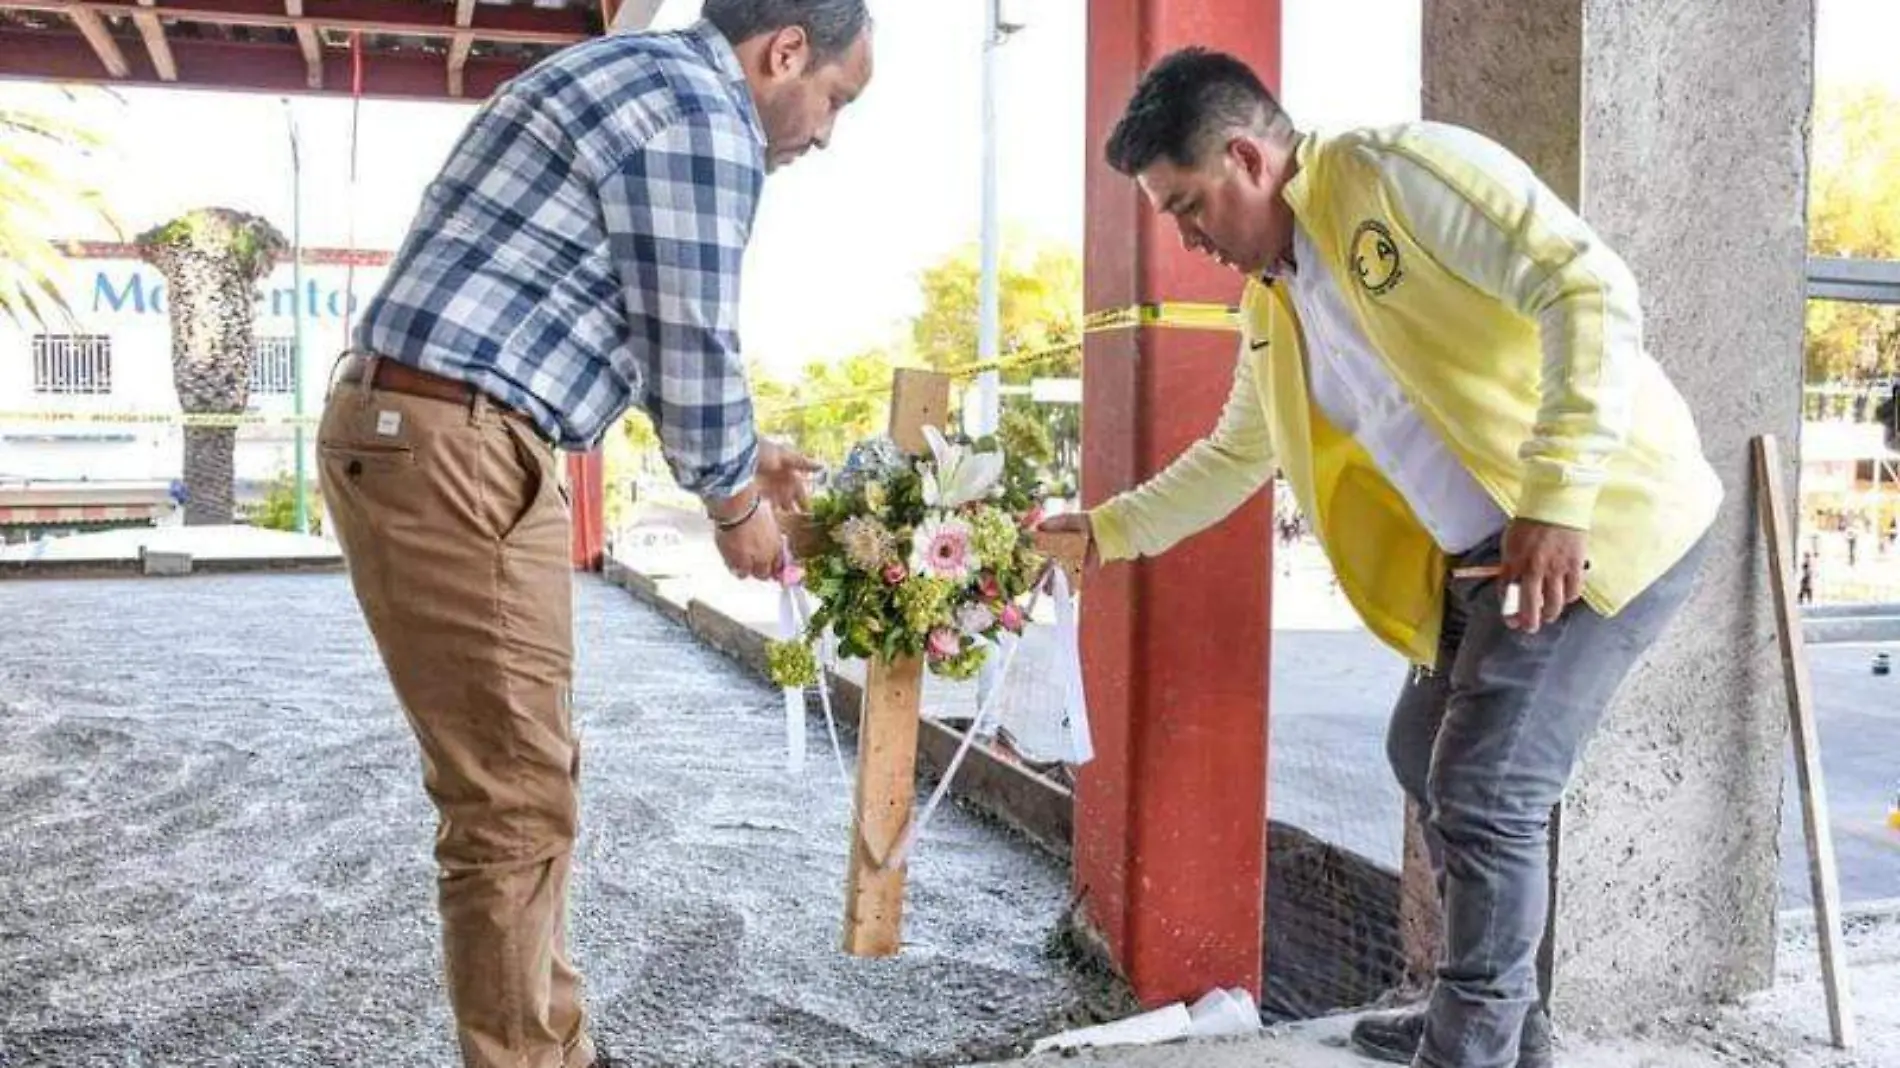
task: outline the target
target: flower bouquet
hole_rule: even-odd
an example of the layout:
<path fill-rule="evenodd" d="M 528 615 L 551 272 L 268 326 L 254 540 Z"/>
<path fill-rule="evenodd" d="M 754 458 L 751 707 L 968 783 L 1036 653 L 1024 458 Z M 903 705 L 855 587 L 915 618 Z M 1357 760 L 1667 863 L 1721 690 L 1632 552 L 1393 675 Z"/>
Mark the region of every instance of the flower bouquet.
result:
<path fill-rule="evenodd" d="M 769 661 L 773 681 L 783 688 L 811 686 L 818 678 L 816 647 L 829 632 L 840 655 L 890 662 L 921 656 L 933 673 L 958 680 L 974 676 L 1004 633 L 1020 633 L 1026 622 L 1020 602 L 1035 585 L 1046 562 L 1033 546 L 1032 534 L 1041 517 L 1041 470 L 1053 453 L 1046 431 L 1030 417 L 1010 412 L 996 435 L 975 440 L 926 427 L 929 455 L 910 457 L 885 438 L 857 445 L 838 477 L 813 500 L 810 545 L 784 581 L 803 585 L 820 603 L 797 638 L 770 644 Z"/>

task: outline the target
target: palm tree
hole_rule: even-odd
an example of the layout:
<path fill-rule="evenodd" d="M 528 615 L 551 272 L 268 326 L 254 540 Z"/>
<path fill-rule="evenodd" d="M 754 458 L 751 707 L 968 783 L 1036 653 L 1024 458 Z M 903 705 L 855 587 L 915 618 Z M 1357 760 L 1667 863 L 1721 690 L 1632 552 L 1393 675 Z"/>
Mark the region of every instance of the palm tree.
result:
<path fill-rule="evenodd" d="M 135 239 L 142 257 L 159 271 L 167 283 L 175 388 L 186 415 L 239 415 L 248 402 L 250 361 L 255 344 L 255 315 L 258 287 L 289 246 L 284 236 L 263 218 L 224 208 L 196 209 Z M 233 520 L 235 426 L 186 426 L 184 476 L 187 494 L 185 521 L 187 525 L 230 524 Z"/>
<path fill-rule="evenodd" d="M 99 195 L 83 177 L 93 152 L 103 145 L 100 139 L 72 121 L 45 109 L 8 104 L 0 107 L 0 313 L 18 325 L 46 325 L 50 317 L 70 321 L 70 311 L 58 285 L 64 263 L 50 231 L 63 217 L 90 216 L 112 224 Z M 67 101 L 78 99 L 68 92 Z"/>

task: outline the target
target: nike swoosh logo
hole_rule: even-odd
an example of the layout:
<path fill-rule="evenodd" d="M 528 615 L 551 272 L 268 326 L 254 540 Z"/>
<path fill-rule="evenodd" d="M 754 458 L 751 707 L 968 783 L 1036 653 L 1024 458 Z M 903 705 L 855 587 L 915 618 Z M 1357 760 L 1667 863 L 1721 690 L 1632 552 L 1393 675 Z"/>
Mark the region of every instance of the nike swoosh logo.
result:
<path fill-rule="evenodd" d="M 1250 342 L 1250 347 L 1251 351 L 1259 351 L 1268 347 L 1270 342 L 1266 340 L 1255 340 Z"/>

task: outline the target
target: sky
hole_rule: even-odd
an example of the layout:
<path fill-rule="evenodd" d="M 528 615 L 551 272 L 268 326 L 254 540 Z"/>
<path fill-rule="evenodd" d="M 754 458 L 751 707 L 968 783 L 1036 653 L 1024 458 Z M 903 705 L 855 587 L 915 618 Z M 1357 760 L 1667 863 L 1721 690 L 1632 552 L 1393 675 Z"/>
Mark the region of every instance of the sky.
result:
<path fill-rule="evenodd" d="M 750 355 L 775 373 L 790 374 L 808 360 L 837 358 L 893 338 L 916 307 L 919 272 L 978 236 L 980 213 L 980 89 L 983 0 L 874 0 L 878 70 L 869 92 L 843 115 L 831 147 L 775 174 L 767 184 L 743 279 L 743 337 Z M 112 145 L 104 192 L 128 231 L 135 232 L 190 208 L 215 204 L 262 213 L 289 231 L 292 199 L 291 122 L 301 142 L 305 244 L 390 249 L 400 242 L 423 190 L 470 117 L 467 105 L 281 98 L 167 90 L 127 90 L 85 98 L 80 110 Z M 1014 0 L 1013 12 L 1028 24 L 1001 51 L 999 114 L 1000 205 L 1009 247 L 1029 256 L 1040 242 L 1081 247 L 1085 68 L 1085 0 Z M 1284 0 L 1283 101 L 1302 126 L 1336 129 L 1418 117 L 1420 0 Z M 1900 39 L 1900 0 L 1821 0 L 1816 60 L 1822 82 L 1881 80 L 1900 93 L 1900 65 L 1892 59 L 1891 42 Z M 665 0 L 655 25 L 682 26 L 697 16 L 698 0 Z M 0 84 L 0 103 L 45 99 L 45 89 Z M 356 128 L 356 181 L 351 181 L 351 126 Z"/>

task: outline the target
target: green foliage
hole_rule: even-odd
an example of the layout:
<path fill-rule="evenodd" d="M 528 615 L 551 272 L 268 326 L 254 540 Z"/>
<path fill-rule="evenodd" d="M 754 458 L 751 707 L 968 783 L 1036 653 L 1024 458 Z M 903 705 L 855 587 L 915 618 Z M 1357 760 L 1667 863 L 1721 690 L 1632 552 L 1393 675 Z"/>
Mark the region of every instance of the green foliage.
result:
<path fill-rule="evenodd" d="M 69 325 L 73 317 L 59 286 L 66 266 L 49 228 L 67 223 L 73 213 L 103 221 L 116 229 L 90 176 L 98 169 L 102 141 L 55 105 L 53 109 L 0 106 L 0 313 L 19 326 Z M 69 104 L 78 98 L 70 92 L 60 98 Z"/>
<path fill-rule="evenodd" d="M 908 322 L 909 349 L 870 348 L 834 361 L 813 361 L 793 381 L 775 378 L 754 368 L 750 376 L 758 424 L 762 432 L 788 442 L 809 455 L 836 466 L 855 443 L 883 432 L 887 422 L 892 371 L 901 366 L 924 366 L 940 370 L 967 368 L 977 363 L 977 288 L 979 269 L 975 248 L 961 249 L 923 272 L 919 280 L 923 309 Z M 1076 377 L 1081 369 L 1082 278 L 1080 261 L 1071 249 L 1043 249 L 1025 267 L 1005 262 L 1000 279 L 1003 382 L 1019 386 L 1039 377 Z M 1003 433 L 1008 453 L 1028 446 L 1032 463 L 1049 471 L 1055 487 L 1071 490 L 1079 460 L 1080 412 L 1076 405 L 1036 405 L 1024 396 L 1006 397 Z M 629 419 L 621 440 L 636 453 L 657 453 L 661 445 L 643 415 Z M 1022 357 L 1047 349 L 1056 350 L 1031 361 Z"/>
<path fill-rule="evenodd" d="M 1900 97 L 1875 86 L 1824 90 L 1816 100 L 1809 207 L 1810 251 L 1817 256 L 1900 260 Z M 1807 375 L 1809 382 L 1856 382 L 1900 373 L 1900 308 L 1813 300 L 1807 305 Z"/>
<path fill-rule="evenodd" d="M 134 241 L 149 257 L 182 251 L 216 257 L 229 256 L 247 277 L 263 278 L 289 249 L 289 242 L 271 223 L 261 217 L 225 208 L 205 208 L 194 210 L 140 234 Z"/>
<path fill-rule="evenodd" d="M 754 374 L 754 397 L 761 428 L 767 433 L 794 443 L 812 457 L 834 463 L 841 461 L 852 445 L 879 432 L 888 420 L 889 388 L 896 361 L 883 349 L 871 349 L 834 363 L 812 362 L 795 385 L 760 375 Z"/>
<path fill-rule="evenodd" d="M 1082 273 L 1079 258 L 1069 249 L 1045 249 L 1036 254 L 1028 267 L 1006 262 L 998 275 L 1000 357 L 1073 344 L 1081 339 L 1082 309 Z M 964 247 L 921 274 L 923 309 L 911 322 L 911 342 L 921 363 L 935 370 L 950 372 L 978 361 L 980 259 L 976 247 Z M 1007 382 L 1027 382 L 1033 377 L 1079 374 L 1080 352 L 1068 352 L 1005 369 L 1003 376 Z"/>
<path fill-rule="evenodd" d="M 270 484 L 263 499 L 255 506 L 249 517 L 251 526 L 282 531 L 296 531 L 295 513 L 296 495 L 293 477 L 288 473 L 280 473 Z M 321 533 L 324 502 L 312 481 L 308 487 L 306 501 L 311 533 Z"/>

